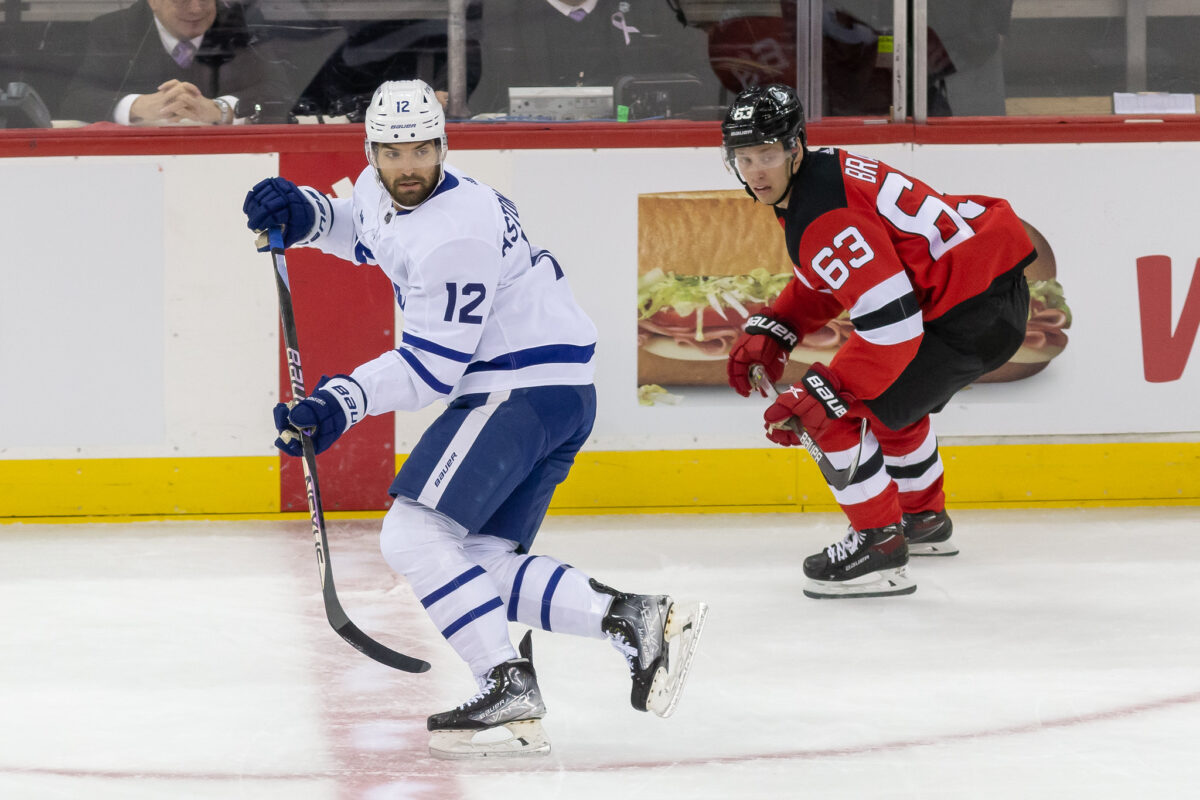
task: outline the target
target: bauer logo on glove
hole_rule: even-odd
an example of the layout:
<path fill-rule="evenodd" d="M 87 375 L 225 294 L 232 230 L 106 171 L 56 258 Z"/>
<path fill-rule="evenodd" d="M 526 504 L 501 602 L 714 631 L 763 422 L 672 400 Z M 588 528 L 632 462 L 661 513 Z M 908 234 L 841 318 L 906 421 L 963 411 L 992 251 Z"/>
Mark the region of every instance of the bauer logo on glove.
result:
<path fill-rule="evenodd" d="M 291 456 L 303 456 L 302 442 L 295 435 L 289 435 L 289 431 L 298 431 L 311 438 L 315 454 L 322 453 L 353 425 L 360 421 L 366 409 L 366 398 L 360 385 L 350 376 L 340 375 L 331 378 L 323 376 L 312 395 L 292 404 L 278 403 L 274 410 L 275 425 L 280 434 L 274 445 Z"/>
<path fill-rule="evenodd" d="M 793 446 L 801 444 L 800 434 L 787 425 L 792 418 L 797 419 L 814 440 L 818 440 L 830 423 L 847 415 L 849 404 L 854 402 L 854 397 L 839 392 L 840 382 L 835 373 L 822 365 L 814 365 L 804 376 L 802 381 L 777 396 L 774 403 L 763 412 L 768 439 L 782 445 Z"/>
<path fill-rule="evenodd" d="M 749 370 L 754 365 L 761 365 L 769 382 L 773 384 L 781 379 L 788 360 L 788 355 L 798 340 L 798 336 L 788 325 L 766 313 L 759 313 L 750 317 L 743 332 L 732 347 L 727 365 L 728 382 L 733 389 L 743 396 L 748 396 L 751 390 L 757 389 L 762 396 L 767 396 L 764 388 L 751 385 Z"/>
<path fill-rule="evenodd" d="M 749 334 L 764 334 L 772 337 L 785 349 L 789 351 L 798 343 L 798 337 L 795 332 L 781 322 L 763 314 L 756 314 L 748 319 L 744 331 Z"/>
<path fill-rule="evenodd" d="M 847 409 L 837 392 L 821 374 L 814 370 L 810 370 L 803 378 L 804 383 L 808 386 L 810 391 L 822 402 L 829 417 L 840 418 L 847 413 Z"/>

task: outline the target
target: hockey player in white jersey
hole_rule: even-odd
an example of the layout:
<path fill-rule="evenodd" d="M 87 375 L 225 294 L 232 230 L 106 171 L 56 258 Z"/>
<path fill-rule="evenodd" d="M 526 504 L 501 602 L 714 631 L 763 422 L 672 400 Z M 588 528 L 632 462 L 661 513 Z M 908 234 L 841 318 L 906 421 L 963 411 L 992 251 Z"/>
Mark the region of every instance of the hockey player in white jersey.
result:
<path fill-rule="evenodd" d="M 365 117 L 367 166 L 357 179 L 352 199 L 333 198 L 281 178 L 265 179 L 249 191 L 243 208 L 253 231 L 282 225 L 285 246 L 311 246 L 349 261 L 378 265 L 392 282 L 405 319 L 401 345 L 343 375 L 323 379 L 308 399 L 275 408 L 279 448 L 298 457 L 301 446 L 284 431 L 304 431 L 319 454 L 367 414 L 417 410 L 441 399 L 447 407 L 423 435 L 389 488 L 395 499 L 382 524 L 381 549 L 389 565 L 406 578 L 433 622 L 474 674 L 480 691 L 461 706 L 428 718 L 432 754 L 448 758 L 549 752 L 540 718 L 546 713 L 528 649 L 514 650 L 508 628 L 510 620 L 544 630 L 607 639 L 625 656 L 632 678 L 631 705 L 665 717 L 673 711 L 693 656 L 706 610 L 704 603 L 676 603 L 668 596 L 621 593 L 548 556 L 528 553 L 552 497 L 593 427 L 596 397 L 593 381 L 596 328 L 575 301 L 554 255 L 529 243 L 513 201 L 445 164 L 446 144 L 444 113 L 431 88 L 419 80 L 381 84 Z M 509 739 L 489 742 L 477 732 L 506 727 Z"/>

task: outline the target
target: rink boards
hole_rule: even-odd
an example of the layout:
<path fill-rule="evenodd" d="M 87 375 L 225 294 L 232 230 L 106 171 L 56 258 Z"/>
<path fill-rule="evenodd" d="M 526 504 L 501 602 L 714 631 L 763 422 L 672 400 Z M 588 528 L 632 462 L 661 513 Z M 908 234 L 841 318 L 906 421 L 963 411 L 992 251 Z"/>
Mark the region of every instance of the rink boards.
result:
<path fill-rule="evenodd" d="M 362 168 L 359 132 L 281 127 L 214 133 L 155 131 L 49 132 L 30 140 L 0 135 L 0 218 L 7 220 L 0 301 L 0 360 L 10 388 L 0 398 L 0 518 L 108 515 L 265 514 L 304 509 L 294 463 L 282 463 L 273 451 L 270 409 L 284 388 L 270 260 L 254 251 L 240 211 L 244 191 L 263 176 L 277 174 L 332 192 Z M 920 176 L 946 192 L 1002 195 L 1049 239 L 1073 317 L 1068 348 L 1044 371 L 1020 382 L 971 386 L 937 416 L 951 504 L 962 506 L 1196 504 L 1200 494 L 1200 369 L 1193 354 L 1200 311 L 1200 253 L 1193 234 L 1200 198 L 1176 190 L 1200 182 L 1200 124 L 1018 126 L 1009 121 L 990 126 L 959 122 L 945 127 L 813 125 L 811 142 L 842 145 Z M 721 386 L 671 387 L 678 404 L 638 405 L 635 331 L 639 194 L 738 188 L 721 163 L 715 126 L 551 126 L 532 132 L 476 125 L 451 130 L 451 163 L 502 191 L 517 204 L 531 241 L 554 252 L 600 332 L 596 366 L 600 413 L 594 434 L 555 500 L 555 511 L 829 510 L 832 500 L 807 455 L 774 447 L 760 437 L 763 401 L 743 399 Z M 288 253 L 308 385 L 395 346 L 402 323 L 383 278 L 314 253 Z M 378 511 L 388 504 L 384 488 L 436 410 L 369 419 L 320 459 L 322 485 L 329 511 Z M 72 190 L 71 242 L 57 213 L 63 185 Z M 1159 270 L 1156 283 L 1144 280 L 1147 264 Z"/>
<path fill-rule="evenodd" d="M 279 461 L 275 456 L 225 458 L 0 460 L 0 506 L 8 518 L 168 515 L 186 514 L 251 516 L 281 511 Z M 943 446 L 948 503 L 955 508 L 1156 505 L 1200 505 L 1200 444 L 1162 443 Z M 605 451 L 583 453 L 553 501 L 551 513 L 589 513 L 747 511 L 831 511 L 836 507 L 814 464 L 797 450 Z M 338 497 L 325 494 L 331 509 L 338 511 Z"/>

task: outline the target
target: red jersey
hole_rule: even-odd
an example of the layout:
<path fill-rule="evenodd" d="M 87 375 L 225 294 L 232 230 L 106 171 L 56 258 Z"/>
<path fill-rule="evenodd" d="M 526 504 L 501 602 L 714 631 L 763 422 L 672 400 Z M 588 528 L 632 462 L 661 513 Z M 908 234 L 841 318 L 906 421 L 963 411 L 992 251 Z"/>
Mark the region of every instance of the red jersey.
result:
<path fill-rule="evenodd" d="M 876 398 L 892 383 L 914 357 L 923 336 L 925 323 L 936 319 L 960 303 L 983 293 L 998 276 L 1031 263 L 1037 253 L 1023 226 L 1006 201 L 990 197 L 945 195 L 881 162 L 830 148 L 808 152 L 794 181 L 787 209 L 776 208 L 796 275 L 771 307 L 772 314 L 790 325 L 803 337 L 848 310 L 854 331 L 830 364 L 846 391 L 861 399 Z"/>

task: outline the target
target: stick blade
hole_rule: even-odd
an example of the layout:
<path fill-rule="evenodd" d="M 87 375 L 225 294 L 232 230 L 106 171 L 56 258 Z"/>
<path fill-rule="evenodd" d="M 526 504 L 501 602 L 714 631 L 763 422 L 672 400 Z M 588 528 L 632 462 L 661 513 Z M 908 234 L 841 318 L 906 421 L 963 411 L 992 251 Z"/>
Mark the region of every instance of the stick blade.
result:
<path fill-rule="evenodd" d="M 392 650 L 368 637 L 352 622 L 347 619 L 340 626 L 336 626 L 335 630 L 345 641 L 370 658 L 388 667 L 402 671 L 413 673 L 422 673 L 428 671 L 432 666 L 424 660 L 402 654 Z"/>

